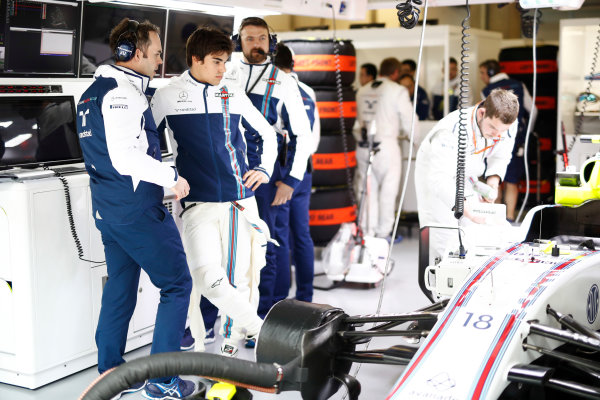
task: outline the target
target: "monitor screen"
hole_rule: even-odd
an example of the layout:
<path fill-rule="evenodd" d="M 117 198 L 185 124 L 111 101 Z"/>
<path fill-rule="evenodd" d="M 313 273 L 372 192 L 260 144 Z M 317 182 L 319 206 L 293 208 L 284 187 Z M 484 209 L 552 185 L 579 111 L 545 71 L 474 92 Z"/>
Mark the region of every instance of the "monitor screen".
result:
<path fill-rule="evenodd" d="M 73 0 L 2 0 L 0 7 L 0 75 L 59 75 L 72 76 L 76 74 L 76 61 L 78 57 L 78 36 L 80 24 L 80 2 Z"/>
<path fill-rule="evenodd" d="M 196 12 L 170 10 L 168 17 L 168 24 L 167 43 L 164 47 L 165 51 L 165 76 L 172 76 L 180 74 L 188 68 L 186 61 L 186 43 L 188 38 L 197 28 L 207 26 L 213 27 L 222 31 L 228 35 L 232 35 L 234 19 L 234 16 L 220 16 Z"/>
<path fill-rule="evenodd" d="M 56 164 L 82 161 L 82 155 L 77 134 L 75 115 L 75 109 L 73 97 L 69 96 L 22 96 L 18 97 L 0 97 L 0 168 L 8 168 L 18 166 L 37 166 L 43 164 Z"/>
<path fill-rule="evenodd" d="M 126 5 L 121 6 L 113 4 L 103 3 L 93 3 L 85 2 L 83 16 L 82 46 L 80 68 L 80 76 L 92 76 L 98 66 L 105 64 L 114 64 L 114 55 L 109 46 L 109 38 L 110 32 L 123 18 L 127 18 L 142 22 L 147 20 L 156 25 L 160 28 L 160 38 L 162 43 L 164 43 L 164 35 L 166 23 L 166 10 L 157 8 L 147 7 L 141 7 Z"/>

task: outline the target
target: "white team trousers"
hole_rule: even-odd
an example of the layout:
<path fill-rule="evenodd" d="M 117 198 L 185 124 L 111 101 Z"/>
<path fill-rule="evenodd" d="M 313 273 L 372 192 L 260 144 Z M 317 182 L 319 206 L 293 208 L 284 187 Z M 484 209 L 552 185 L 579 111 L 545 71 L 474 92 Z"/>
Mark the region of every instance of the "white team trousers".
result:
<path fill-rule="evenodd" d="M 415 185 L 419 220 L 421 228 L 431 226 L 429 233 L 429 239 L 430 259 L 432 260 L 445 254 L 445 250 L 449 243 L 458 237 L 458 220 L 454 217 L 453 206 L 454 205 L 447 203 L 453 199 L 448 200 L 448 194 L 441 193 L 444 187 L 443 182 L 432 180 L 434 176 L 434 163 L 439 162 L 434 157 L 430 142 L 427 141 L 422 144 L 416 157 L 415 170 Z M 454 171 L 449 171 L 448 176 L 444 178 L 449 181 L 451 185 L 455 185 Z"/>
<path fill-rule="evenodd" d="M 230 202 L 216 203 L 198 203 L 183 214 L 183 243 L 193 281 L 189 312 L 191 334 L 195 339 L 195 351 L 204 351 L 203 340 L 205 336 L 205 329 L 199 305 L 202 294 L 222 311 L 222 315 L 220 333 L 224 336 L 224 341 L 236 344 L 245 337 L 244 329 L 249 336 L 258 333 L 263 321 L 257 316 L 259 272 L 265 263 L 266 239 L 259 240 L 256 225 L 260 221 L 254 196 L 235 202 L 243 208 L 243 212 Z M 262 229 L 268 229 L 260 223 Z"/>
<path fill-rule="evenodd" d="M 386 237 L 390 235 L 394 226 L 396 201 L 399 190 L 402 169 L 401 150 L 396 137 L 382 141 L 378 146 L 379 150 L 374 157 L 370 175 L 368 179 L 368 187 L 367 204 L 363 205 L 363 214 L 361 218 L 363 231 L 369 235 L 374 235 L 380 237 Z M 363 188 L 369 153 L 367 148 L 358 147 L 356 152 L 357 168 L 356 192 L 360 199 Z"/>

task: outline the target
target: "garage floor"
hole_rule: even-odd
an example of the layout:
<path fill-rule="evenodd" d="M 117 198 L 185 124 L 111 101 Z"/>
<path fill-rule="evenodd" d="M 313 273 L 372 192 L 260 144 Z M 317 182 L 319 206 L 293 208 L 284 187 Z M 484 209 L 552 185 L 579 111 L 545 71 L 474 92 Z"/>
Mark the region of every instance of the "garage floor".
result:
<path fill-rule="evenodd" d="M 411 238 L 405 238 L 402 242 L 394 246 L 393 255 L 395 267 L 387 279 L 385 293 L 381 312 L 385 314 L 412 311 L 430 303 L 417 286 L 417 272 L 418 234 Z M 13 400 L 56 400 L 77 399 L 83 390 L 98 376 L 96 368 L 92 367 L 81 372 L 35 390 L 25 389 L 0 383 L 0 399 Z M 379 299 L 380 287 L 369 289 L 338 288 L 330 291 L 315 290 L 314 302 L 326 304 L 342 308 L 350 315 L 369 314 L 375 313 Z M 357 377 L 362 386 L 361 399 L 384 399 L 402 371 L 403 367 L 366 364 L 361 367 Z M 301 399 L 299 392 L 287 392 L 277 395 L 254 392 L 254 400 L 278 398 L 284 400 Z M 370 345 L 370 349 L 387 347 L 397 344 L 407 344 L 400 338 L 383 338 L 374 340 Z M 149 354 L 150 346 L 145 346 L 126 355 L 127 360 Z M 253 351 L 241 348 L 239 358 L 254 359 Z M 143 399 L 141 392 L 123 396 L 125 400 Z M 219 338 L 216 343 L 207 346 L 207 352 L 219 352 Z M 319 276 L 314 279 L 316 284 L 327 285 L 324 277 Z M 333 398 L 342 400 L 345 392 L 341 390 Z M 352 370 L 353 375 L 356 370 L 356 363 Z M 316 268 L 318 273 L 321 269 L 318 264 Z M 189 379 L 198 380 L 198 378 L 190 377 Z"/>

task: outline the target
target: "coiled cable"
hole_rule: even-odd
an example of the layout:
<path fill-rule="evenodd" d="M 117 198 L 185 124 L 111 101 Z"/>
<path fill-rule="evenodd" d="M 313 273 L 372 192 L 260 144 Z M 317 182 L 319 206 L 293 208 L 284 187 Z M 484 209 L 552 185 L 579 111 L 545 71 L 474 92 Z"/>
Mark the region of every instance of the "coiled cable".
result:
<path fill-rule="evenodd" d="M 344 100 L 342 79 L 341 72 L 341 68 L 339 44 L 336 35 L 336 26 L 335 11 L 331 3 L 326 3 L 327 7 L 331 8 L 332 12 L 333 36 L 332 38 L 335 64 L 335 70 L 336 92 L 338 104 L 339 118 L 340 132 L 342 139 L 342 143 L 344 156 L 345 170 L 347 182 L 348 193 L 351 201 L 351 203 L 356 215 L 355 219 L 357 228 L 357 234 L 356 239 L 357 243 L 362 243 L 364 239 L 362 230 L 359 223 L 359 217 L 357 201 L 353 186 L 353 180 L 350 168 L 350 164 L 348 146 L 346 136 L 346 132 L 344 120 L 344 113 L 343 104 Z"/>
<path fill-rule="evenodd" d="M 422 0 L 406 0 L 406 3 L 401 3 L 396 5 L 398 19 L 400 24 L 403 28 L 410 29 L 414 28 L 417 24 L 419 20 L 420 14 L 420 9 L 413 4 L 419 5 L 423 4 Z"/>
<path fill-rule="evenodd" d="M 461 55 L 459 97 L 458 105 L 459 107 L 459 124 L 457 154 L 456 189 L 454 215 L 457 220 L 461 219 L 464 213 L 464 202 L 466 157 L 467 143 L 467 116 L 466 110 L 469 100 L 469 76 L 468 68 L 469 47 L 467 46 L 470 42 L 466 39 L 470 36 L 468 32 L 470 28 L 469 22 L 471 14 L 469 4 L 467 0 L 466 5 L 467 16 L 462 20 Z M 459 244 L 459 253 L 460 257 L 465 257 L 465 250 L 462 241 L 461 233 L 459 228 L 458 232 Z"/>
<path fill-rule="evenodd" d="M 58 171 L 50 168 L 46 166 L 42 166 L 44 170 L 48 170 L 54 173 L 54 174 L 60 181 L 63 187 L 64 194 L 65 198 L 65 202 L 69 225 L 70 231 L 73 238 L 78 255 L 78 258 L 82 261 L 88 262 L 96 264 L 102 264 L 106 261 L 97 261 L 89 260 L 84 258 L 83 247 L 79 238 L 77 232 L 74 220 L 69 186 L 67 181 L 65 177 Z"/>

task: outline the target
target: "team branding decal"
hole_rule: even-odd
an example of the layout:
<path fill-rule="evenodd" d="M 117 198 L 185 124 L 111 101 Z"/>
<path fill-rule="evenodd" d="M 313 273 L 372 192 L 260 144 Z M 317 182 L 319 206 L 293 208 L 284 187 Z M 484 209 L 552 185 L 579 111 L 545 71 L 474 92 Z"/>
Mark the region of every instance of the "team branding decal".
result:
<path fill-rule="evenodd" d="M 377 103 L 377 100 L 369 101 L 370 100 L 365 100 L 366 106 L 367 104 L 368 109 L 372 109 Z"/>
<path fill-rule="evenodd" d="M 122 104 L 112 104 L 111 106 L 110 104 L 110 109 L 128 109 L 128 105 Z"/>
<path fill-rule="evenodd" d="M 79 116 L 83 117 L 82 118 L 82 127 L 85 127 L 86 125 L 86 118 L 89 113 L 89 109 L 86 109 L 85 112 L 83 110 L 79 111 Z"/>
<path fill-rule="evenodd" d="M 188 102 L 188 93 L 185 91 L 181 91 L 178 96 L 179 100 L 176 102 Z"/>
<path fill-rule="evenodd" d="M 86 130 L 79 133 L 79 138 L 84 138 L 93 136 L 92 135 L 92 130 L 90 129 L 91 130 Z"/>
<path fill-rule="evenodd" d="M 596 319 L 598 313 L 599 303 L 599 288 L 595 283 L 590 289 L 588 293 L 587 304 L 587 319 L 590 324 L 594 323 Z"/>
<path fill-rule="evenodd" d="M 175 108 L 174 110 L 177 112 L 192 112 L 197 110 L 197 108 L 195 107 L 189 107 L 185 108 Z"/>
<path fill-rule="evenodd" d="M 80 101 L 78 104 L 78 106 L 84 104 L 88 102 L 97 100 L 97 97 L 91 97 Z"/>
<path fill-rule="evenodd" d="M 456 384 L 453 378 L 446 372 L 443 372 L 427 380 L 427 384 L 433 387 L 439 391 L 443 391 L 448 390 L 454 388 Z"/>
<path fill-rule="evenodd" d="M 216 93 L 215 92 L 215 97 L 222 98 L 229 98 L 234 96 L 234 93 L 220 92 Z"/>
<path fill-rule="evenodd" d="M 269 78 L 263 78 L 262 81 L 264 81 L 268 83 L 269 84 L 279 84 L 282 82 L 275 79 Z"/>

